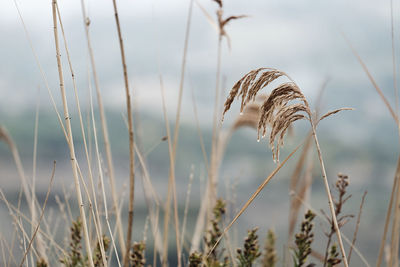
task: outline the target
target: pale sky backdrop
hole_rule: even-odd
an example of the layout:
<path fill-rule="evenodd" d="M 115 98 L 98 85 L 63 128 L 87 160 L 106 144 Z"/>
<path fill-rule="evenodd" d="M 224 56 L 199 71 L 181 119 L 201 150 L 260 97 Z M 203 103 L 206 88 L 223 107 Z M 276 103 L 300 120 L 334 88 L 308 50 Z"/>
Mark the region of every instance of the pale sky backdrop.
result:
<path fill-rule="evenodd" d="M 390 0 L 381 2 L 360 0 L 354 1 L 258 1 L 229 0 L 225 4 L 225 15 L 249 15 L 244 19 L 234 21 L 227 26 L 231 41 L 231 51 L 224 41 L 222 73 L 226 78 L 225 84 L 227 89 L 246 72 L 257 67 L 275 67 L 287 72 L 300 86 L 307 95 L 313 96 L 325 79 L 329 78 L 328 91 L 344 91 L 340 97 L 344 102 L 351 95 L 374 93 L 371 85 L 342 37 L 342 32 L 348 37 L 365 61 L 380 85 L 392 96 L 391 79 L 392 75 L 390 25 Z M 158 75 L 162 74 L 166 86 L 169 109 L 175 110 L 186 20 L 189 1 L 131 0 L 118 1 L 123 35 L 125 41 L 128 61 L 128 70 L 135 98 L 141 109 L 161 113 L 161 102 Z M 8 112 L 20 111 L 34 103 L 37 88 L 41 87 L 42 105 L 50 107 L 46 90 L 30 49 L 17 12 L 12 0 L 3 0 L 0 9 L 0 95 L 0 107 Z M 124 106 L 124 92 L 116 30 L 111 1 L 97 0 L 86 3 L 91 22 L 92 41 L 103 94 L 107 108 Z M 194 90 L 200 109 L 208 110 L 212 101 L 215 79 L 217 39 L 215 30 L 195 2 L 189 45 L 184 107 L 190 109 L 191 101 L 190 87 Z M 50 0 L 17 0 L 34 46 L 52 89 L 58 98 L 56 67 L 53 36 Z M 86 44 L 82 21 L 81 2 L 77 0 L 59 1 L 77 80 L 83 98 L 87 93 L 87 68 L 88 64 Z M 214 19 L 217 5 L 211 0 L 196 0 Z M 397 28 L 399 3 L 395 3 L 395 42 L 399 41 Z M 385 110 L 378 101 L 373 110 L 365 109 L 374 116 Z M 361 109 L 370 103 L 351 103 Z M 67 64 L 65 66 L 66 77 L 68 81 Z"/>

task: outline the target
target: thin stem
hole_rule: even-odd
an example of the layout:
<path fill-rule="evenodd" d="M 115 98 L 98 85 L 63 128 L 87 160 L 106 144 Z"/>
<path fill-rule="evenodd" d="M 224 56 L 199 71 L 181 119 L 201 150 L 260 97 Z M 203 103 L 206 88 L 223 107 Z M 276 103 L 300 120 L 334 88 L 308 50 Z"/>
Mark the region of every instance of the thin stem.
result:
<path fill-rule="evenodd" d="M 123 263 L 125 267 L 129 265 L 129 251 L 131 246 L 132 230 L 134 211 L 134 191 L 135 187 L 134 162 L 134 139 L 133 124 L 131 102 L 131 98 L 129 89 L 129 85 L 125 53 L 120 24 L 116 2 L 116 0 L 113 0 L 114 13 L 115 17 L 118 34 L 121 56 L 125 86 L 126 102 L 128 117 L 129 146 L 130 168 L 129 176 L 130 180 L 129 193 L 129 203 L 128 224 L 126 250 Z"/>
<path fill-rule="evenodd" d="M 67 136 L 69 141 L 68 143 L 70 152 L 70 157 L 73 173 L 78 203 L 79 204 L 80 214 L 82 221 L 83 229 L 83 233 L 86 246 L 86 250 L 88 257 L 90 267 L 94 267 L 91 248 L 90 245 L 90 241 L 83 202 L 77 168 L 76 158 L 75 153 L 73 141 L 72 131 L 66 96 L 65 92 L 63 72 L 62 70 L 61 59 L 58 36 L 57 25 L 57 19 L 56 10 L 57 0 L 53 0 L 52 5 L 54 33 L 56 52 L 57 64 L 59 76 L 60 87 L 63 105 L 64 111 L 64 116 L 66 123 Z"/>
<path fill-rule="evenodd" d="M 170 212 L 170 195 L 172 190 L 173 195 L 174 207 L 175 233 L 176 237 L 177 257 L 179 267 L 181 266 L 181 250 L 179 234 L 179 223 L 177 201 L 176 193 L 175 176 L 175 163 L 177 146 L 178 142 L 179 132 L 180 119 L 182 100 L 184 82 L 186 66 L 186 61 L 189 42 L 191 20 L 192 14 L 193 4 L 193 0 L 191 0 L 189 5 L 184 44 L 183 54 L 181 66 L 181 72 L 179 88 L 178 102 L 176 115 L 174 132 L 172 148 L 172 155 L 170 152 L 170 169 L 168 187 L 168 192 L 165 215 L 164 224 L 163 251 L 162 262 L 163 266 L 167 266 L 168 244 L 168 228 Z M 169 141 L 171 137 L 168 135 Z"/>
<path fill-rule="evenodd" d="M 326 172 L 322 154 L 318 140 L 314 123 L 313 124 L 312 120 L 310 116 L 310 121 L 315 142 L 317 150 L 319 160 L 322 173 L 322 177 L 324 181 L 324 184 L 325 188 L 328 198 L 328 202 L 335 230 L 340 248 L 342 255 L 343 263 L 345 267 L 348 267 L 348 264 L 341 236 L 340 230 L 338 225 L 332 198 L 330 190 Z"/>
<path fill-rule="evenodd" d="M 393 6 L 393 0 L 390 0 L 390 4 L 391 28 L 391 35 L 392 55 L 392 59 L 393 83 L 395 98 L 395 106 L 396 114 L 398 117 L 399 113 L 399 101 L 397 81 L 396 74 L 396 61 L 395 48 L 394 29 L 394 25 Z"/>
<path fill-rule="evenodd" d="M 163 245 L 162 266 L 167 266 L 168 260 L 167 255 L 168 257 L 168 233 L 169 223 L 170 209 L 171 193 L 174 194 L 176 193 L 175 189 L 175 171 L 173 159 L 174 158 L 173 153 L 173 149 L 172 145 L 171 136 L 166 107 L 165 98 L 165 93 L 162 78 L 160 75 L 160 83 L 162 99 L 163 113 L 166 126 L 167 136 L 168 148 L 170 160 L 170 168 L 168 185 L 167 196 L 167 201 L 165 213 L 164 226 Z M 177 229 L 175 233 L 178 233 Z M 179 245 L 179 239 L 178 242 Z"/>
<path fill-rule="evenodd" d="M 399 174 L 400 164 L 400 156 L 399 156 L 397 164 L 397 168 L 395 176 L 393 182 L 391 196 L 390 198 L 388 207 L 385 220 L 384 230 L 381 241 L 378 257 L 376 265 L 378 267 L 380 267 L 382 261 L 386 239 L 390 221 L 393 206 L 394 198 L 397 190 L 397 184 L 399 179 L 398 172 Z"/>
<path fill-rule="evenodd" d="M 400 173 L 399 165 L 396 170 L 395 178 L 397 181 L 395 192 L 394 209 L 393 219 L 392 226 L 391 242 L 390 251 L 391 251 L 390 255 L 389 266 L 398 266 L 398 256 L 399 234 L 400 220 L 399 216 L 400 216 L 399 212 L 400 206 L 399 208 L 400 202 L 400 185 L 399 181 Z"/>
<path fill-rule="evenodd" d="M 87 41 L 88 49 L 92 70 L 96 92 L 97 98 L 103 137 L 104 139 L 104 145 L 106 153 L 106 157 L 110 184 L 113 203 L 113 208 L 115 211 L 116 217 L 116 221 L 118 233 L 119 242 L 123 255 L 125 252 L 125 242 L 122 224 L 121 219 L 120 212 L 118 208 L 118 203 L 117 194 L 115 186 L 115 174 L 110 143 L 106 118 L 100 90 L 99 82 L 97 74 L 95 61 L 90 37 L 89 30 L 90 21 L 86 14 L 86 9 L 84 4 L 84 0 L 81 0 L 81 6 L 82 10 L 83 20 Z"/>
<path fill-rule="evenodd" d="M 91 162 L 88 149 L 84 127 L 82 114 L 80 104 L 76 82 L 75 75 L 72 64 L 66 39 L 60 11 L 58 5 L 56 6 L 57 10 L 58 20 L 60 24 L 61 33 L 63 38 L 66 55 L 71 76 L 77 108 L 80 125 L 84 148 L 87 161 L 89 180 L 92 191 L 93 200 L 94 204 L 95 214 L 93 212 L 93 208 L 91 204 L 90 206 L 92 211 L 98 240 L 99 240 L 100 250 L 104 266 L 108 265 L 107 264 L 106 255 L 105 255 L 101 222 L 98 209 L 97 200 L 95 192 Z M 104 197 L 104 203 L 106 203 L 106 199 Z"/>
<path fill-rule="evenodd" d="M 215 97 L 214 110 L 213 120 L 212 141 L 211 154 L 210 158 L 209 181 L 208 185 L 209 189 L 208 194 L 209 192 L 208 211 L 207 227 L 208 229 L 208 224 L 210 220 L 211 212 L 212 208 L 214 207 L 217 195 L 217 191 L 218 183 L 217 179 L 218 159 L 218 149 L 219 137 L 218 128 L 219 130 L 218 124 L 220 121 L 218 118 L 219 111 L 218 109 L 219 99 L 220 81 L 221 59 L 221 50 L 222 36 L 220 33 L 218 40 L 217 62 L 216 77 Z"/>

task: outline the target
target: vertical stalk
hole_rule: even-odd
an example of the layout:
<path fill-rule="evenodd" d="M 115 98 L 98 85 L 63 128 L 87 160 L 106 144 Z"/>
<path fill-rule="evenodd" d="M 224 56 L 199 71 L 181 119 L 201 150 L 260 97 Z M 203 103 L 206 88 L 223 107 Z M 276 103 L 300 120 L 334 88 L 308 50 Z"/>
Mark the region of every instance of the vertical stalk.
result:
<path fill-rule="evenodd" d="M 171 138 L 168 133 L 168 138 L 170 154 L 170 167 L 168 187 L 166 207 L 165 209 L 164 224 L 163 246 L 162 265 L 167 267 L 168 247 L 168 228 L 169 224 L 171 193 L 173 194 L 174 216 L 175 226 L 175 230 L 177 253 L 178 266 L 181 267 L 181 254 L 179 232 L 179 222 L 177 202 L 175 179 L 175 163 L 177 146 L 179 134 L 180 117 L 181 111 L 182 99 L 187 55 L 189 40 L 191 20 L 193 5 L 193 0 L 190 0 L 187 19 L 183 53 L 182 61 L 181 66 L 181 72 L 179 88 L 178 102 L 175 123 L 174 133 L 172 147 L 172 152 L 170 147 L 171 143 Z M 167 129 L 169 128 L 167 118 L 166 119 Z M 164 110 L 164 114 L 166 117 L 166 113 Z"/>
<path fill-rule="evenodd" d="M 107 164 L 113 204 L 113 209 L 115 210 L 116 218 L 116 224 L 118 233 L 118 237 L 121 250 L 124 255 L 125 251 L 125 242 L 123 230 L 120 213 L 115 185 L 115 175 L 111 149 L 109 139 L 107 123 L 99 84 L 93 52 L 89 30 L 90 20 L 86 15 L 86 11 L 85 6 L 83 0 L 81 0 L 81 4 L 82 12 L 84 23 L 85 32 L 87 40 L 88 49 L 93 75 L 94 82 L 98 104 L 103 137 L 104 139 L 104 144 L 106 155 Z"/>
<path fill-rule="evenodd" d="M 218 123 L 220 121 L 218 118 L 219 111 L 218 109 L 219 101 L 220 80 L 221 62 L 221 51 L 222 35 L 222 31 L 220 28 L 220 32 L 218 40 L 217 61 L 216 78 L 215 97 L 214 110 L 213 121 L 212 142 L 210 162 L 209 179 L 209 200 L 208 205 L 209 210 L 208 214 L 207 225 L 210 220 L 210 211 L 212 210 L 216 200 L 218 183 L 217 178 L 218 154 L 218 146 L 219 140 Z"/>
<path fill-rule="evenodd" d="M 347 259 L 342 240 L 340 230 L 338 225 L 332 198 L 330 190 L 326 172 L 322 154 L 318 140 L 314 123 L 313 122 L 311 116 L 310 117 L 310 121 L 315 142 L 321 169 L 324 182 L 325 189 L 328 197 L 328 202 L 335 230 L 340 248 L 342 256 L 343 263 L 345 267 L 348 267 L 348 264 Z"/>
<path fill-rule="evenodd" d="M 397 190 L 399 177 L 398 173 L 400 172 L 400 155 L 397 163 L 397 167 L 395 176 L 393 182 L 391 195 L 387 211 L 385 221 L 384 230 L 381 241 L 378 257 L 376 265 L 378 267 L 380 267 L 382 260 L 385 245 L 391 216 L 393 205 L 394 200 Z"/>
<path fill-rule="evenodd" d="M 399 266 L 398 260 L 399 238 L 399 231 L 400 223 L 399 219 L 400 199 L 399 194 L 400 190 L 399 175 L 399 167 L 398 165 L 395 176 L 395 180 L 397 181 L 395 188 L 394 215 L 393 214 L 392 231 L 391 240 L 389 266 Z"/>
<path fill-rule="evenodd" d="M 129 202 L 128 225 L 127 234 L 126 249 L 124 257 L 123 265 L 127 267 L 129 266 L 129 252 L 131 245 L 132 234 L 132 230 L 134 211 L 134 191 L 135 187 L 134 185 L 135 181 L 134 170 L 134 139 L 133 124 L 131 102 L 131 98 L 129 89 L 129 85 L 125 53 L 120 24 L 116 2 L 116 0 L 113 0 L 114 13 L 115 17 L 118 35 L 120 48 L 124 79 L 125 87 L 126 101 L 128 120 L 129 144 L 130 171 L 129 174 L 130 181 L 129 192 Z"/>
<path fill-rule="evenodd" d="M 75 100 L 77 107 L 78 114 L 80 125 L 83 143 L 84 148 L 87 161 L 88 171 L 88 176 L 92 192 L 94 207 L 94 211 L 89 199 L 89 202 L 93 216 L 94 224 L 95 228 L 99 242 L 100 250 L 104 266 L 107 266 L 107 262 L 105 253 L 104 249 L 103 238 L 101 223 L 98 208 L 97 201 L 93 179 L 92 167 L 87 144 L 86 140 L 86 136 L 84 128 L 83 120 L 78 93 L 75 76 L 72 64 L 66 39 L 60 11 L 57 4 L 57 10 L 58 20 L 60 24 L 61 33 L 63 38 L 65 50 L 70 71 L 71 75 L 73 88 L 74 88 Z M 104 196 L 104 202 L 106 218 L 108 224 L 107 207 L 107 202 Z M 102 177 L 101 168 L 99 168 L 100 172 L 100 177 Z M 110 232 L 111 238 L 112 236 L 112 232 Z M 96 140 L 96 146 L 97 144 L 97 138 Z"/>
<path fill-rule="evenodd" d="M 66 123 L 66 127 L 68 140 L 68 144 L 70 152 L 70 157 L 74 179 L 78 203 L 79 204 L 80 214 L 82 220 L 84 240 L 85 240 L 86 250 L 88 257 L 90 267 L 94 267 L 92 254 L 86 218 L 82 197 L 78 175 L 77 165 L 74 147 L 73 140 L 70 118 L 69 114 L 67 101 L 65 91 L 64 82 L 59 45 L 57 26 L 57 19 L 56 10 L 57 0 L 53 0 L 52 4 L 54 35 L 56 51 L 57 64 L 59 76 L 60 87 L 63 105 L 64 111 L 64 116 Z"/>

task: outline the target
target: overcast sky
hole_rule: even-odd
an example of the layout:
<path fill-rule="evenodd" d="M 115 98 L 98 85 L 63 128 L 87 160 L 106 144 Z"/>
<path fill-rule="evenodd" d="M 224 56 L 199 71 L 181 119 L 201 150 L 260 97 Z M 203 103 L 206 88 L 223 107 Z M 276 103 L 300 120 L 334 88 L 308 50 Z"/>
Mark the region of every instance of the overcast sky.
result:
<path fill-rule="evenodd" d="M 249 17 L 231 23 L 226 27 L 231 41 L 230 50 L 224 40 L 223 46 L 222 71 L 225 88 L 229 89 L 233 83 L 249 70 L 260 67 L 275 67 L 287 72 L 311 98 L 326 78 L 330 78 L 328 90 L 343 93 L 338 101 L 326 101 L 333 105 L 341 102 L 358 108 L 369 105 L 368 101 L 364 103 L 345 101 L 361 94 L 374 94 L 372 87 L 342 36 L 342 32 L 348 37 L 369 67 L 371 72 L 391 99 L 392 95 L 392 68 L 390 18 L 390 1 L 342 0 L 337 1 L 243 0 L 226 0 L 225 5 L 225 16 L 245 14 Z M 159 74 L 163 75 L 170 114 L 175 112 L 185 29 L 189 0 L 135 0 L 121 0 L 118 4 L 128 60 L 128 70 L 136 104 L 142 109 L 161 114 Z M 26 37 L 13 0 L 3 0 L 0 5 L 0 95 L 0 109 L 15 112 L 34 105 L 38 87 L 40 87 L 41 105 L 50 108 L 50 102 L 43 81 Z M 216 4 L 210 0 L 197 0 L 193 10 L 184 98 L 184 110 L 191 110 L 191 89 L 193 89 L 200 109 L 206 112 L 212 105 L 215 83 L 217 32 L 201 10 L 200 5 L 215 19 Z M 100 80 L 100 85 L 107 107 L 124 109 L 124 93 L 119 50 L 112 4 L 109 0 L 85 1 L 89 13 L 93 46 Z M 18 4 L 36 52 L 55 97 L 59 97 L 50 0 L 17 0 Z M 88 64 L 87 49 L 82 20 L 81 2 L 77 0 L 61 0 L 59 4 L 79 88 L 82 99 L 87 95 L 88 75 Z M 398 17 L 399 3 L 394 3 L 395 41 L 398 45 Z M 372 113 L 383 114 L 386 110 L 379 102 Z M 67 88 L 71 89 L 66 63 L 65 66 Z M 62 50 L 64 62 L 66 57 Z"/>

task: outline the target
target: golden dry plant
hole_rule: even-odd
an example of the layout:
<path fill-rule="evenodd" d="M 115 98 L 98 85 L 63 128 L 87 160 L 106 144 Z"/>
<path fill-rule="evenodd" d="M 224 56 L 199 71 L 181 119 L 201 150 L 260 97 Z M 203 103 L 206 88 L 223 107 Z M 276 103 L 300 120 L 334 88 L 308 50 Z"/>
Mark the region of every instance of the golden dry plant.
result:
<path fill-rule="evenodd" d="M 235 98 L 241 98 L 241 104 L 240 113 L 252 114 L 252 123 L 255 117 L 254 113 L 258 108 L 258 123 L 257 127 L 258 135 L 258 140 L 266 135 L 268 127 L 270 128 L 269 144 L 273 153 L 274 161 L 279 161 L 279 154 L 280 148 L 283 144 L 283 139 L 289 128 L 295 121 L 305 119 L 312 122 L 312 113 L 308 103 L 305 97 L 299 88 L 286 73 L 276 69 L 268 68 L 261 68 L 251 71 L 241 78 L 233 87 L 224 105 L 223 116 L 230 108 Z M 282 84 L 275 88 L 268 97 L 263 96 L 264 100 L 260 108 L 254 103 L 259 92 L 275 80 L 283 76 L 287 78 L 291 81 Z M 329 112 L 323 115 L 317 122 L 342 110 L 350 110 L 350 108 L 341 108 Z M 241 124 L 248 120 L 237 120 L 236 124 Z"/>
<path fill-rule="evenodd" d="M 331 194 L 320 147 L 316 133 L 316 126 L 321 120 L 342 110 L 348 110 L 351 108 L 342 108 L 331 111 L 325 114 L 318 119 L 314 120 L 313 113 L 311 112 L 310 105 L 298 86 L 286 73 L 276 69 L 270 68 L 258 68 L 247 73 L 234 85 L 225 101 L 223 115 L 230 109 L 232 104 L 236 98 L 241 98 L 241 105 L 240 112 L 242 113 L 247 105 L 254 103 L 258 94 L 264 88 L 280 77 L 286 77 L 290 81 L 281 84 L 271 91 L 270 95 L 262 104 L 259 110 L 259 117 L 257 129 L 258 133 L 258 141 L 261 137 L 265 137 L 269 128 L 269 144 L 273 154 L 273 158 L 275 162 L 279 162 L 279 151 L 283 144 L 284 137 L 290 125 L 299 120 L 305 120 L 309 121 L 312 129 L 312 133 L 316 146 L 324 183 L 334 227 L 342 254 L 343 263 L 347 267 L 347 260 L 333 205 Z M 239 217 L 237 215 L 230 225 Z M 243 209 L 237 214 L 240 216 Z M 249 202 L 255 198 L 250 198 Z M 247 208 L 248 203 L 243 208 Z"/>

